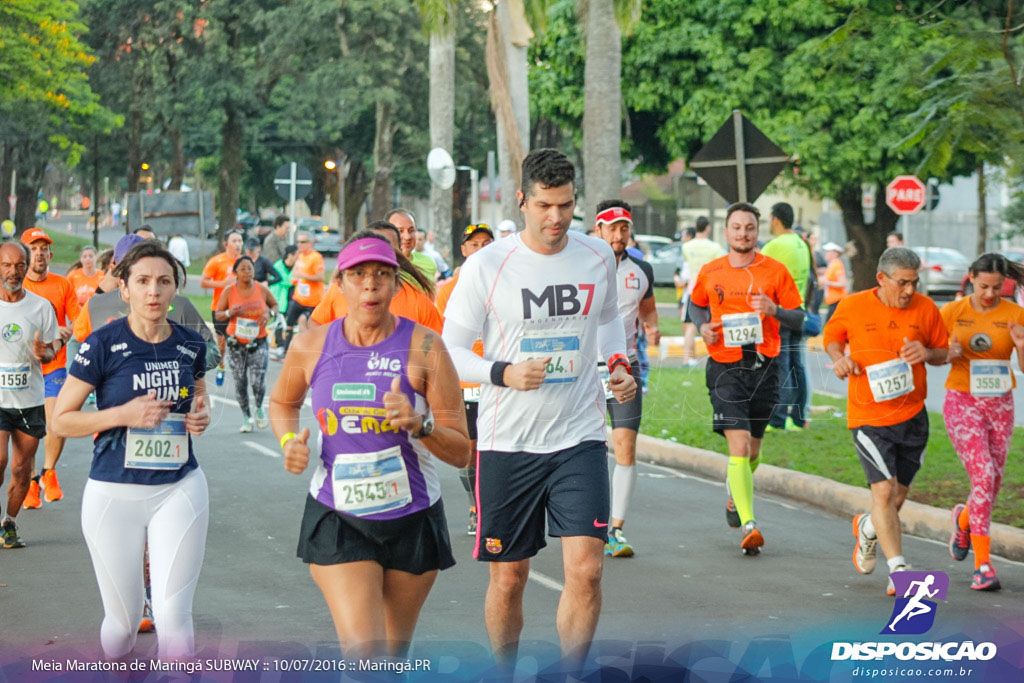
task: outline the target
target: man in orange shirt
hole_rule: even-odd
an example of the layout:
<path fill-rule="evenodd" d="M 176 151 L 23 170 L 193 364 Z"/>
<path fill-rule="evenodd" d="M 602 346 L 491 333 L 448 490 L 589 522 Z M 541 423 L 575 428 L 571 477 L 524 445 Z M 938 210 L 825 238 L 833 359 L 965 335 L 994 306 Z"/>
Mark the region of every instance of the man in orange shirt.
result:
<path fill-rule="evenodd" d="M 470 466 L 460 470 L 460 477 L 470 500 L 469 521 L 467 529 L 469 535 L 475 535 L 477 526 L 477 511 L 474 491 L 476 478 L 476 458 L 477 420 L 480 390 L 480 384 L 460 382 L 467 416 L 468 434 L 471 441 L 472 454 Z M 467 258 L 495 240 L 493 232 L 488 225 L 481 223 L 468 225 L 464 231 L 464 239 L 461 249 L 463 257 Z M 460 268 L 456 268 L 453 276 L 438 290 L 436 305 L 442 319 L 449 300 L 458 280 Z M 484 357 L 483 341 L 479 338 L 472 348 L 479 357 Z"/>
<path fill-rule="evenodd" d="M 433 302 L 422 288 L 432 286 L 423 274 L 401 254 L 398 247 L 400 238 L 397 228 L 387 221 L 376 221 L 367 226 L 368 230 L 386 239 L 396 251 L 396 257 L 399 261 L 402 286 L 391 302 L 389 309 L 394 315 L 404 317 L 441 333 L 443 329 L 443 320 Z M 348 311 L 347 302 L 335 278 L 331 283 L 323 297 L 310 315 L 310 325 L 325 325 L 346 315 Z M 418 277 L 414 284 L 408 279 Z"/>
<path fill-rule="evenodd" d="M 927 375 L 924 363 L 944 365 L 947 355 L 947 333 L 938 309 L 931 299 L 915 292 L 919 281 L 920 258 L 911 249 L 896 247 L 885 250 L 879 260 L 876 277 L 879 287 L 842 298 L 824 330 L 824 343 L 838 378 L 848 379 L 847 422 L 871 491 L 871 511 L 854 516 L 852 529 L 857 541 L 852 558 L 857 571 L 869 575 L 875 568 L 878 543 L 886 556 L 890 574 L 908 569 L 902 550 L 899 511 L 906 498 L 911 483 L 921 464 L 929 432 L 928 415 L 924 405 L 927 392 Z M 886 591 L 892 596 L 895 592 L 891 577 Z"/>
<path fill-rule="evenodd" d="M 45 387 L 44 407 L 47 423 L 49 425 L 57 396 L 66 379 L 67 354 L 65 345 L 71 336 L 73 322 L 79 314 L 79 304 L 73 286 L 65 277 L 48 272 L 53 255 L 51 248 L 52 240 L 41 228 L 32 228 L 23 233 L 21 240 L 31 252 L 31 262 L 24 281 L 24 288 L 49 301 L 53 307 L 59 329 L 61 348 L 50 362 L 43 364 L 42 369 Z M 25 508 L 37 508 L 41 506 L 40 484 L 47 502 L 54 502 L 61 499 L 63 494 L 54 468 L 61 454 L 65 440 L 54 435 L 49 428 L 44 438 L 44 465 L 40 476 L 34 474 L 23 504 Z"/>
<path fill-rule="evenodd" d="M 709 351 L 706 379 L 714 412 L 713 429 L 727 439 L 729 451 L 727 487 L 730 494 L 726 509 L 728 526 L 743 529 L 741 548 L 745 554 L 757 554 L 764 541 L 753 515 L 753 472 L 757 469 L 760 447 L 769 418 L 778 401 L 779 380 L 775 361 L 781 350 L 780 324 L 797 331 L 802 329 L 804 317 L 801 296 L 787 268 L 781 262 L 756 252 L 760 213 L 753 205 L 741 202 L 731 205 L 727 211 L 725 234 L 730 253 L 705 264 L 700 270 L 689 303 L 690 319 L 696 324 Z"/>
<path fill-rule="evenodd" d="M 295 238 L 298 249 L 295 263 L 291 271 L 291 280 L 293 287 L 292 299 L 287 309 L 285 344 L 286 351 L 290 343 L 297 324 L 301 330 L 305 329 L 307 321 L 324 296 L 325 285 L 323 279 L 325 267 L 322 255 L 314 250 L 310 233 L 300 230 Z"/>
<path fill-rule="evenodd" d="M 241 254 L 243 243 L 242 234 L 237 231 L 231 231 L 225 236 L 224 243 L 225 250 L 209 259 L 202 272 L 201 287 L 214 289 L 211 310 L 211 318 L 214 327 L 221 359 L 217 369 L 215 377 L 217 386 L 223 385 L 225 376 L 225 369 L 224 364 L 227 322 L 217 320 L 215 313 L 220 296 L 224 289 L 235 282 L 235 277 L 233 271 L 234 264 Z"/>

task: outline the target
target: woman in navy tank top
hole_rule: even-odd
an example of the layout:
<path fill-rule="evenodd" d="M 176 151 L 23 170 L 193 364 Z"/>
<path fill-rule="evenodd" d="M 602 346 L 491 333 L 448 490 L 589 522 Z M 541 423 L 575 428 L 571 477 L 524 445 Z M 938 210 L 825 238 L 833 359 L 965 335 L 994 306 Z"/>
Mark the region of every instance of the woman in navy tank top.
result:
<path fill-rule="evenodd" d="M 454 565 L 435 465 L 436 459 L 460 469 L 469 462 L 470 444 L 457 373 L 439 335 L 425 327 L 390 313 L 389 304 L 401 286 L 394 249 L 384 238 L 366 231 L 355 234 L 339 255 L 340 284 L 348 304 L 348 316 L 295 337 L 270 400 L 270 419 L 283 448 L 285 469 L 300 475 L 310 462 L 310 426 L 300 428 L 300 410 L 308 390 L 312 389 L 313 413 L 322 444 L 305 505 L 297 554 L 305 561 L 328 604 L 344 654 L 361 656 L 402 655 L 409 647 L 420 610 L 439 571 Z"/>

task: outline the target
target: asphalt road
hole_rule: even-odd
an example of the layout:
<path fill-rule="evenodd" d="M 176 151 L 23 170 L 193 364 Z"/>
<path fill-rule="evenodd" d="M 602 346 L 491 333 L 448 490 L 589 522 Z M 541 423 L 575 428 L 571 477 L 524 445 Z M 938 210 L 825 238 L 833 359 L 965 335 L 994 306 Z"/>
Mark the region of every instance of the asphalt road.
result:
<path fill-rule="evenodd" d="M 760 496 L 756 501 L 757 517 L 767 539 L 763 554 L 747 558 L 740 553 L 738 533 L 724 524 L 724 485 L 652 465 L 642 465 L 626 531 L 638 554 L 632 559 L 608 559 L 605 564 L 603 609 L 592 661 L 626 673 L 602 680 L 624 680 L 642 675 L 676 681 L 684 666 L 699 675 L 692 680 L 729 680 L 734 673 L 790 680 L 798 674 L 820 680 L 848 680 L 855 662 L 828 662 L 832 641 L 878 640 L 894 603 L 885 593 L 884 562 L 872 576 L 861 576 L 852 568 L 850 522 L 814 508 Z M 258 657 L 264 680 L 293 680 L 278 670 L 281 662 L 340 658 L 329 613 L 304 564 L 295 557 L 296 536 L 309 477 L 285 473 L 276 440 L 268 429 L 239 435 L 240 417 L 229 376 L 226 385 L 214 390 L 213 425 L 197 442 L 197 454 L 210 485 L 211 519 L 205 561 L 194 605 L 198 658 Z M 19 528 L 28 548 L 0 551 L 0 681 L 48 678 L 31 672 L 32 661 L 98 660 L 101 602 L 79 523 L 81 496 L 91 456 L 89 439 L 68 441 L 59 469 L 66 498 L 19 514 Z M 431 661 L 430 679 L 461 680 L 495 679 L 483 624 L 483 601 L 488 579 L 487 567 L 471 559 L 471 540 L 465 531 L 467 501 L 454 468 L 439 466 L 457 565 L 440 576 L 422 612 L 412 655 Z M 911 639 L 993 641 L 1003 648 L 997 662 L 1020 656 L 1024 630 L 1024 564 L 996 559 L 1004 589 L 996 594 L 970 591 L 971 562 L 953 563 L 943 544 L 907 537 L 904 553 L 916 569 L 942 570 L 950 575 L 950 591 L 929 634 Z M 558 541 L 553 539 L 534 561 L 525 599 L 526 618 L 518 677 L 557 669 L 556 606 L 563 577 Z M 142 634 L 133 653 L 144 660 L 156 656 L 156 637 Z M 316 429 L 308 409 L 303 422 Z M 271 382 L 281 367 L 271 362 Z M 1001 679 L 992 668 L 985 680 Z"/>

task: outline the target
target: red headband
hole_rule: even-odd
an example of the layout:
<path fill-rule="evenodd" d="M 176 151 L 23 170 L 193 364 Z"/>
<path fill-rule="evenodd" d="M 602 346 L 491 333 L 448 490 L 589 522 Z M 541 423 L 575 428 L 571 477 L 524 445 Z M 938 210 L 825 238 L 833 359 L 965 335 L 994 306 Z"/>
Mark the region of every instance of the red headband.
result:
<path fill-rule="evenodd" d="M 628 221 L 632 226 L 632 218 L 630 212 L 621 207 L 612 207 L 603 211 L 596 216 L 596 223 L 605 223 L 610 224 L 619 221 Z"/>

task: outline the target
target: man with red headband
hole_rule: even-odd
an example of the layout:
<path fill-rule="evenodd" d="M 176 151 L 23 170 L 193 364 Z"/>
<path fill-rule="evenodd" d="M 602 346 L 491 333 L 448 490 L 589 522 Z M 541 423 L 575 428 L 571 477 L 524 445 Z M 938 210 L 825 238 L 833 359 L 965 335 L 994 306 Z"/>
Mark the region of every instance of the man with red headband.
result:
<path fill-rule="evenodd" d="M 631 206 L 622 200 L 604 200 L 598 204 L 595 228 L 596 235 L 611 246 L 617 265 L 616 276 L 619 314 L 624 324 L 626 345 L 633 376 L 639 377 L 640 369 L 636 351 L 638 322 L 642 324 L 649 342 L 656 346 L 661 339 L 653 287 L 654 281 L 653 268 L 647 263 L 627 252 L 632 227 Z M 625 519 L 636 482 L 636 441 L 642 414 L 642 392 L 638 392 L 632 400 L 621 404 L 606 390 L 607 408 L 611 417 L 616 465 L 612 474 L 611 521 L 605 551 L 606 556 L 631 557 L 635 552 L 622 533 Z M 602 365 L 600 369 L 603 380 L 607 369 Z"/>

